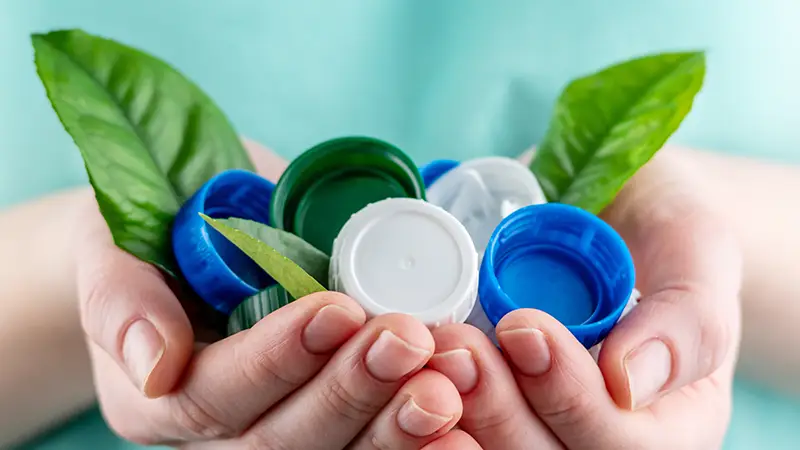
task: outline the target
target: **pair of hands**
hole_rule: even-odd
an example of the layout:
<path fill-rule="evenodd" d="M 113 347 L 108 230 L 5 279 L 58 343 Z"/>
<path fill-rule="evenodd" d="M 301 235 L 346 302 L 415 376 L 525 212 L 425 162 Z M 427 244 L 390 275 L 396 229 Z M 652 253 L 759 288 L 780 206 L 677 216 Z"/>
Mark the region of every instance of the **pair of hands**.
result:
<path fill-rule="evenodd" d="M 692 177 L 692 167 L 666 150 L 638 173 L 602 216 L 625 237 L 634 257 L 642 299 L 637 308 L 619 324 L 604 343 L 598 364 L 558 321 L 538 310 L 518 310 L 507 315 L 495 329 L 503 354 L 477 329 L 465 324 L 447 325 L 431 331 L 408 315 L 390 314 L 366 321 L 364 311 L 349 297 L 331 292 L 307 296 L 267 316 L 253 328 L 208 345 L 195 344 L 196 333 L 180 301 L 158 271 L 116 247 L 95 204 L 78 255 L 78 283 L 83 327 L 87 335 L 101 408 L 111 428 L 126 439 L 143 444 L 168 444 L 190 449 L 258 448 L 281 449 L 540 449 L 719 448 L 730 417 L 732 380 L 740 333 L 739 291 L 741 258 L 734 240 L 701 197 L 701 179 Z M 287 163 L 252 143 L 247 143 L 260 174 L 275 181 Z"/>

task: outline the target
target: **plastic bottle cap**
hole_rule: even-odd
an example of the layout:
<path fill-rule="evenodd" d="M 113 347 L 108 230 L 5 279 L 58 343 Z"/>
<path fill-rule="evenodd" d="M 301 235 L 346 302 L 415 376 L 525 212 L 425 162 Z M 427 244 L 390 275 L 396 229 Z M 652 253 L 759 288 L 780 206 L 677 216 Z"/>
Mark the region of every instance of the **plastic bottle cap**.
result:
<path fill-rule="evenodd" d="M 400 312 L 414 316 L 430 327 L 466 320 L 476 301 L 478 276 L 478 263 L 477 254 L 466 230 L 454 217 L 442 209 L 422 200 L 394 198 L 381 201 L 370 205 L 353 215 L 343 228 L 335 241 L 330 269 L 330 289 L 345 293 L 358 301 L 370 317 L 391 312 Z"/>
<path fill-rule="evenodd" d="M 636 289 L 634 288 L 628 301 L 619 319 L 620 320 L 624 319 L 638 304 L 641 297 L 641 293 Z M 599 357 L 601 349 L 602 349 L 603 341 L 601 341 L 588 349 L 590 354 L 596 362 L 599 361 Z"/>
<path fill-rule="evenodd" d="M 424 184 L 418 171 L 412 160 L 397 148 L 383 141 L 364 137 L 337 138 L 323 143 L 302 154 L 291 163 L 277 183 L 271 205 L 271 217 L 273 226 L 290 232 L 302 238 L 325 253 L 330 254 L 334 239 L 350 216 L 367 205 L 387 198 L 404 197 L 424 199 Z"/>
<path fill-rule="evenodd" d="M 486 157 L 467 161 L 441 175 L 427 190 L 426 194 L 428 201 L 443 208 L 455 216 L 468 230 L 478 251 L 482 252 L 493 232 L 502 219 L 523 206 L 545 203 L 546 198 L 537 180 L 528 167 L 514 159 L 503 157 Z M 437 167 L 446 166 L 445 162 L 441 164 Z"/>
<path fill-rule="evenodd" d="M 419 169 L 426 189 L 434 183 L 443 175 L 459 165 L 459 162 L 454 160 L 441 159 L 432 161 Z"/>
<path fill-rule="evenodd" d="M 519 308 L 534 308 L 547 312 L 565 325 L 583 345 L 589 348 L 604 339 L 619 319 L 631 296 L 634 286 L 634 268 L 632 258 L 623 240 L 610 226 L 597 217 L 581 209 L 563 204 L 550 203 L 523 207 L 505 218 L 497 228 L 488 243 L 481 266 L 479 291 L 480 303 L 494 326 L 506 313 Z"/>
<path fill-rule="evenodd" d="M 199 213 L 203 213 L 213 218 L 237 217 L 263 223 L 269 223 L 269 205 L 274 186 L 271 182 L 256 174 L 242 170 L 228 170 L 218 174 L 206 182 L 181 208 L 175 219 L 172 229 L 172 246 L 175 258 L 187 282 L 202 299 L 219 311 L 228 314 L 242 301 L 275 282 L 247 256 L 205 222 Z"/>
<path fill-rule="evenodd" d="M 240 303 L 233 311 L 228 319 L 227 330 L 228 335 L 232 335 L 246 329 L 250 328 L 267 315 L 290 303 L 294 300 L 280 284 L 275 284 L 270 286 L 253 296 L 249 297 Z"/>

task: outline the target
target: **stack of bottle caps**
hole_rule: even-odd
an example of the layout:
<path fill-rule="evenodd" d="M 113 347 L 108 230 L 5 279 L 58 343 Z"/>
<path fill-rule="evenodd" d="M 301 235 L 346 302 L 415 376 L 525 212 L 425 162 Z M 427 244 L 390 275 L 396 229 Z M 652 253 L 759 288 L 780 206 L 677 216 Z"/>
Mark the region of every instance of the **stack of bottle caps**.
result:
<path fill-rule="evenodd" d="M 198 212 L 217 218 L 237 217 L 263 223 L 295 235 L 330 257 L 327 279 L 317 280 L 329 289 L 345 293 L 361 304 L 369 317 L 391 312 L 410 314 L 430 327 L 457 322 L 469 322 L 490 335 L 501 317 L 520 307 L 545 311 L 564 324 L 583 345 L 590 348 L 602 341 L 635 300 L 633 260 L 623 240 L 612 228 L 596 216 L 572 206 L 547 202 L 535 175 L 519 161 L 498 156 L 463 161 L 437 160 L 420 168 L 401 150 L 381 140 L 363 137 L 349 137 L 327 141 L 308 150 L 293 161 L 275 185 L 256 174 L 242 171 L 226 171 L 211 179 L 184 205 L 173 226 L 173 249 L 185 278 L 202 299 L 237 322 L 243 320 L 238 308 L 257 308 L 256 319 L 294 300 L 241 251 L 205 223 Z M 236 323 L 232 329 L 245 328 L 253 323 Z"/>

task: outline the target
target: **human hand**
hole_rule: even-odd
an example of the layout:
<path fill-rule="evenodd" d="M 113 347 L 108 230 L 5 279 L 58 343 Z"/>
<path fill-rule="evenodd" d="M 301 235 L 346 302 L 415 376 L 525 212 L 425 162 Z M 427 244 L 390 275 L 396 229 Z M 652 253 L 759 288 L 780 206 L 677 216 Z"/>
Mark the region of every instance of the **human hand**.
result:
<path fill-rule="evenodd" d="M 192 449 L 259 448 L 282 449 L 371 449 L 376 448 L 441 450 L 480 448 L 465 432 L 451 430 L 461 417 L 462 404 L 453 383 L 436 371 L 422 369 L 433 352 L 435 344 L 428 328 L 411 317 L 397 314 L 378 317 L 365 324 L 365 313 L 353 300 L 341 294 L 327 292 L 304 297 L 267 316 L 252 328 L 208 345 L 195 345 L 195 331 L 178 297 L 156 269 L 116 247 L 95 202 L 84 216 L 77 263 L 81 318 L 88 341 L 101 409 L 112 429 L 122 437 L 141 444 L 167 444 Z M 251 153 L 260 174 L 275 180 L 286 164 L 272 154 L 256 149 L 250 142 Z"/>
<path fill-rule="evenodd" d="M 480 331 L 463 323 L 435 329 L 436 352 L 428 365 L 450 377 L 461 393 L 465 408 L 460 426 L 486 448 L 521 449 L 719 449 L 730 419 L 732 382 L 740 335 L 740 312 L 741 256 L 732 235 L 703 197 L 703 179 L 695 174 L 696 167 L 667 148 L 635 176 L 601 217 L 615 227 L 629 245 L 637 270 L 637 285 L 643 296 L 638 306 L 616 326 L 603 345 L 598 364 L 562 324 L 539 310 L 517 310 L 504 317 L 496 328 L 498 341 L 509 362 Z"/>

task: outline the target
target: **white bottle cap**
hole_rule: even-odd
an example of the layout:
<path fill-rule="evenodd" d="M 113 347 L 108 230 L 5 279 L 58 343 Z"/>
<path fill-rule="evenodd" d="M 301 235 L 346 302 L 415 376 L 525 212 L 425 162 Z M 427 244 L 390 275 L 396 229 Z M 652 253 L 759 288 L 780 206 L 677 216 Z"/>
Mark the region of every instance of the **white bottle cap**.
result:
<path fill-rule="evenodd" d="M 371 204 L 355 214 L 347 221 L 334 242 L 330 267 L 330 289 L 345 293 L 361 304 L 369 318 L 392 311 L 412 315 L 430 327 L 465 321 L 476 302 L 478 279 L 478 256 L 468 232 L 456 218 L 441 208 L 422 200 L 403 198 L 391 198 Z"/>
<path fill-rule="evenodd" d="M 479 253 L 483 253 L 491 235 L 502 219 L 517 210 L 528 205 L 546 203 L 546 198 L 538 182 L 530 169 L 516 159 L 504 157 L 484 157 L 466 161 L 443 175 L 427 189 L 426 196 L 428 201 L 447 210 L 463 224 L 469 233 Z"/>

